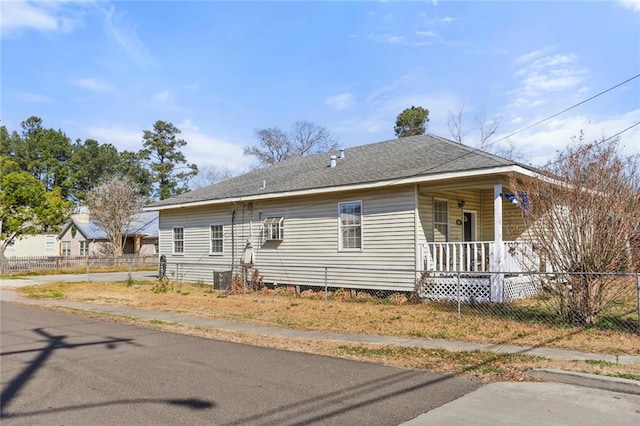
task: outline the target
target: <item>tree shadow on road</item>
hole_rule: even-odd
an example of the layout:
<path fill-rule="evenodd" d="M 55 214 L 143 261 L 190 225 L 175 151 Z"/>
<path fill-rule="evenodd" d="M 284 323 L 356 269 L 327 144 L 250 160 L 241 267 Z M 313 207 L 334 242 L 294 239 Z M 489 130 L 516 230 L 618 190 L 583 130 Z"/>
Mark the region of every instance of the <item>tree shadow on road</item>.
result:
<path fill-rule="evenodd" d="M 88 346 L 103 345 L 107 349 L 115 349 L 121 344 L 130 344 L 135 345 L 134 339 L 124 338 L 107 338 L 103 340 L 81 343 L 66 343 L 66 335 L 52 335 L 43 328 L 34 328 L 33 332 L 43 337 L 48 344 L 43 348 L 14 351 L 0 353 L 0 356 L 14 355 L 32 352 L 39 353 L 26 367 L 7 384 L 0 395 L 0 418 L 26 417 L 41 414 L 122 404 L 143 403 L 170 404 L 195 409 L 206 409 L 214 407 L 214 403 L 194 398 L 180 399 L 161 399 L 145 398 L 109 401 L 104 402 L 38 410 L 25 413 L 11 413 L 7 410 L 12 401 L 18 397 L 20 392 L 34 376 L 37 371 L 43 367 L 56 350 L 63 349 L 74 349 Z"/>

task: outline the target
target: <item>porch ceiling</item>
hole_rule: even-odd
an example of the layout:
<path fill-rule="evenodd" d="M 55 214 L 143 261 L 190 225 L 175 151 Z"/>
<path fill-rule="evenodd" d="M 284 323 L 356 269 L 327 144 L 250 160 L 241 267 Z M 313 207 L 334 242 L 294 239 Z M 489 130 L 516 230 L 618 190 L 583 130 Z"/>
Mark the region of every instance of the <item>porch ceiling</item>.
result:
<path fill-rule="evenodd" d="M 449 179 L 419 184 L 419 194 L 425 194 L 431 192 L 438 191 L 462 189 L 492 189 L 497 184 L 507 185 L 508 181 L 506 177 L 496 177 L 480 179 L 476 178 L 470 178 L 466 177 L 457 179 Z"/>

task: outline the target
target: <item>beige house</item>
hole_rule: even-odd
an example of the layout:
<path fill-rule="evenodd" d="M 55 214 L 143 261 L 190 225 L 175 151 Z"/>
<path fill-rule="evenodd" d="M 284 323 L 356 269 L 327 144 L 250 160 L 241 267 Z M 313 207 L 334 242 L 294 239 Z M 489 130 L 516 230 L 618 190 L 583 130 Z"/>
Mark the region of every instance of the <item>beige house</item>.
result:
<path fill-rule="evenodd" d="M 323 280 L 320 269 L 294 268 L 305 264 L 395 270 L 414 270 L 416 274 L 373 281 L 365 277 L 336 278 L 329 286 L 400 291 L 417 291 L 425 297 L 438 297 L 451 282 L 454 271 L 477 273 L 477 277 L 466 277 L 470 287 L 483 287 L 473 298 L 498 301 L 530 295 L 532 283 L 517 274 L 526 269 L 536 269 L 542 265 L 531 245 L 521 239 L 524 231 L 521 208 L 510 201 L 508 178 L 511 174 L 533 176 L 537 172 L 531 167 L 432 135 L 423 135 L 370 144 L 336 152 L 292 159 L 210 186 L 152 204 L 146 209 L 159 212 L 159 249 L 170 268 L 176 264 L 184 280 L 211 282 L 214 271 L 229 270 L 242 260 L 254 264 L 268 283 L 320 286 Z M 488 271 L 500 273 L 482 275 Z"/>
<path fill-rule="evenodd" d="M 58 234 L 50 233 L 43 233 L 45 234 L 29 235 L 14 239 L 11 244 L 8 245 L 4 253 L 6 258 L 25 257 L 59 256 L 59 245 Z"/>

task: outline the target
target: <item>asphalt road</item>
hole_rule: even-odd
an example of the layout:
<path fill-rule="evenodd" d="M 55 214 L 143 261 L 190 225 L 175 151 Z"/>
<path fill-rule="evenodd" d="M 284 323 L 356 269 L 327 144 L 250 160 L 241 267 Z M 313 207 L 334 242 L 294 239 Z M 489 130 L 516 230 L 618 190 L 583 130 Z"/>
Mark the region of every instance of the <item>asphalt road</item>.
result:
<path fill-rule="evenodd" d="M 53 424 L 63 425 L 162 424 L 218 425 L 271 424 L 306 424 L 393 425 L 401 423 L 477 389 L 479 384 L 461 379 L 426 372 L 386 367 L 379 365 L 249 346 L 168 333 L 125 325 L 110 323 L 14 303 L 0 302 L 0 373 L 2 388 L 2 425 Z"/>

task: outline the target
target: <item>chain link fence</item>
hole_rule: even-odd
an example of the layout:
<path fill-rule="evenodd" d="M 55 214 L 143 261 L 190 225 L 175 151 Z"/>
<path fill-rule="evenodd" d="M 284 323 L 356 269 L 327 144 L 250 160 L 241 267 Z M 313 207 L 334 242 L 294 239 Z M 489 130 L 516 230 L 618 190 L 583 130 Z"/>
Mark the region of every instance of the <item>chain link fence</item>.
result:
<path fill-rule="evenodd" d="M 163 268 L 161 258 L 161 270 L 166 278 L 181 282 L 194 282 L 211 285 L 212 289 L 240 294 L 269 291 L 304 298 L 324 300 L 324 303 L 338 302 L 366 302 L 401 305 L 427 304 L 442 312 L 453 314 L 457 320 L 486 318 L 515 320 L 520 322 L 560 326 L 585 326 L 640 334 L 640 273 L 530 273 L 508 274 L 493 272 L 446 272 L 399 269 L 367 268 L 321 265 L 260 265 L 254 266 L 199 263 L 165 263 Z"/>

